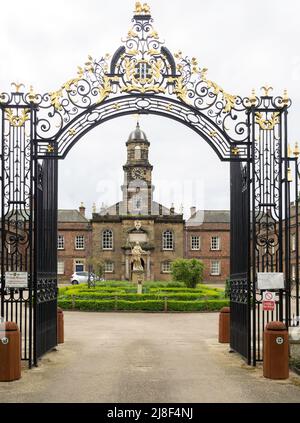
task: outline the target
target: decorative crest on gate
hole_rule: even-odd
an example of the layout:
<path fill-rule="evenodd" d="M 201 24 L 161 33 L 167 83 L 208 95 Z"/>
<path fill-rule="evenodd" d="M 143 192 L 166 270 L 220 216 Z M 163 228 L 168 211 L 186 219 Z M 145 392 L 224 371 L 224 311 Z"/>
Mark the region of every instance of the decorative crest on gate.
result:
<path fill-rule="evenodd" d="M 200 67 L 196 58 L 184 56 L 181 51 L 172 54 L 154 28 L 150 8 L 146 3 L 136 2 L 132 25 L 122 43 L 112 56 L 107 54 L 97 60 L 90 55 L 83 66 L 78 66 L 77 75 L 63 84 L 58 90 L 43 94 L 36 94 L 31 86 L 28 93 L 19 92 L 23 84 L 15 84 L 16 91 L 10 94 L 0 93 L 0 105 L 5 111 L 6 120 L 11 126 L 20 127 L 30 118 L 29 110 L 35 109 L 36 129 L 35 138 L 38 143 L 38 156 L 43 157 L 51 153 L 63 158 L 75 142 L 90 129 L 105 120 L 131 113 L 153 113 L 166 116 L 184 123 L 206 139 L 222 160 L 245 160 L 247 155 L 248 129 L 248 110 L 252 107 L 258 108 L 262 106 L 267 108 L 288 106 L 289 100 L 284 97 L 273 98 L 269 94 L 271 87 L 264 86 L 265 95 L 259 99 L 254 93 L 249 97 L 244 98 L 230 94 L 207 77 L 207 68 Z M 264 129 L 273 129 L 279 122 L 279 114 L 270 115 L 257 109 L 256 121 Z M 17 110 L 12 109 L 14 105 L 19 105 Z"/>

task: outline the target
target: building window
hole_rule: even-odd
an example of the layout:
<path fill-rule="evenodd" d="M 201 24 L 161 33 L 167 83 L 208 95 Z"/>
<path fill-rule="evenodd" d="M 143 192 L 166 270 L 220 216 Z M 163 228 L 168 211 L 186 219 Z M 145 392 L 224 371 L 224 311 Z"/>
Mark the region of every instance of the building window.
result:
<path fill-rule="evenodd" d="M 136 146 L 135 149 L 135 158 L 136 160 L 140 160 L 141 158 L 141 148 L 140 146 Z"/>
<path fill-rule="evenodd" d="M 295 234 L 291 234 L 291 251 L 295 251 L 296 249 L 296 234 L 294 233 Z"/>
<path fill-rule="evenodd" d="M 173 250 L 174 246 L 174 239 L 173 232 L 169 230 L 163 232 L 162 239 L 163 250 Z"/>
<path fill-rule="evenodd" d="M 85 240 L 83 235 L 79 235 L 75 237 L 75 249 L 80 250 L 84 250 L 85 248 Z"/>
<path fill-rule="evenodd" d="M 191 250 L 200 250 L 200 236 L 196 236 L 192 235 L 191 238 Z"/>
<path fill-rule="evenodd" d="M 162 273 L 170 273 L 171 271 L 171 262 L 169 261 L 164 261 L 166 262 L 162 262 L 162 267 L 161 265 Z"/>
<path fill-rule="evenodd" d="M 85 269 L 85 261 L 83 260 L 78 259 L 76 260 L 75 261 L 75 272 L 81 272 L 85 270 L 84 267 Z"/>
<path fill-rule="evenodd" d="M 211 260 L 210 273 L 213 276 L 219 276 L 220 274 L 220 261 L 213 260 L 212 262 Z"/>
<path fill-rule="evenodd" d="M 102 233 L 102 249 L 105 250 L 112 250 L 113 248 L 113 234 L 112 230 L 104 230 Z"/>
<path fill-rule="evenodd" d="M 104 272 L 107 273 L 113 273 L 114 271 L 114 263 L 109 261 L 108 261 L 106 262 L 105 263 L 104 268 Z"/>
<path fill-rule="evenodd" d="M 211 239 L 211 250 L 220 250 L 220 237 L 218 236 L 212 236 Z"/>
<path fill-rule="evenodd" d="M 64 261 L 60 261 L 60 259 L 57 264 L 57 272 L 59 275 L 64 274 Z"/>
<path fill-rule="evenodd" d="M 64 236 L 62 235 L 58 235 L 57 242 L 57 249 L 59 250 L 63 250 L 64 248 Z"/>

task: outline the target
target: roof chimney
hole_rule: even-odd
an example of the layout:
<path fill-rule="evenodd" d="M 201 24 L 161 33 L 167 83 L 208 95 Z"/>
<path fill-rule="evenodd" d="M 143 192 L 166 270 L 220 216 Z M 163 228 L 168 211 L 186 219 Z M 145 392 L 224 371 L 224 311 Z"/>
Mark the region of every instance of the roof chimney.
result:
<path fill-rule="evenodd" d="M 196 207 L 194 206 L 193 205 L 190 209 L 191 217 L 193 217 L 196 213 Z"/>
<path fill-rule="evenodd" d="M 83 202 L 81 202 L 79 209 L 79 213 L 84 217 L 85 217 L 85 208 L 83 204 Z"/>
<path fill-rule="evenodd" d="M 175 210 L 173 202 L 170 209 L 170 214 L 173 215 L 175 214 Z"/>

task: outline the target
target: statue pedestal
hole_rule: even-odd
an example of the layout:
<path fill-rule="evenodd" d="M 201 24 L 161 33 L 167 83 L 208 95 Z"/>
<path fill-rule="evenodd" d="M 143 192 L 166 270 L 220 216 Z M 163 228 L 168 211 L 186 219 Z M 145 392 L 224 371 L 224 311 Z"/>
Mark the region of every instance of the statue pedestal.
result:
<path fill-rule="evenodd" d="M 132 282 L 136 284 L 141 286 L 141 288 L 144 281 L 144 272 L 139 270 L 133 270 L 132 275 Z"/>

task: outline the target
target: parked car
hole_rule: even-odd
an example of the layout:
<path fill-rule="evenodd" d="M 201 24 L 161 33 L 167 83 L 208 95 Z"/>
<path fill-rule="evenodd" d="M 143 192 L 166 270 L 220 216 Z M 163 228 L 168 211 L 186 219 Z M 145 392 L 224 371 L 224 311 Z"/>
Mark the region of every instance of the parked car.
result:
<path fill-rule="evenodd" d="M 73 285 L 81 283 L 87 283 L 88 281 L 88 279 L 89 273 L 85 271 L 77 271 L 71 276 L 70 281 Z M 90 275 L 90 281 L 94 281 L 96 278 L 96 277 L 92 272 Z"/>

